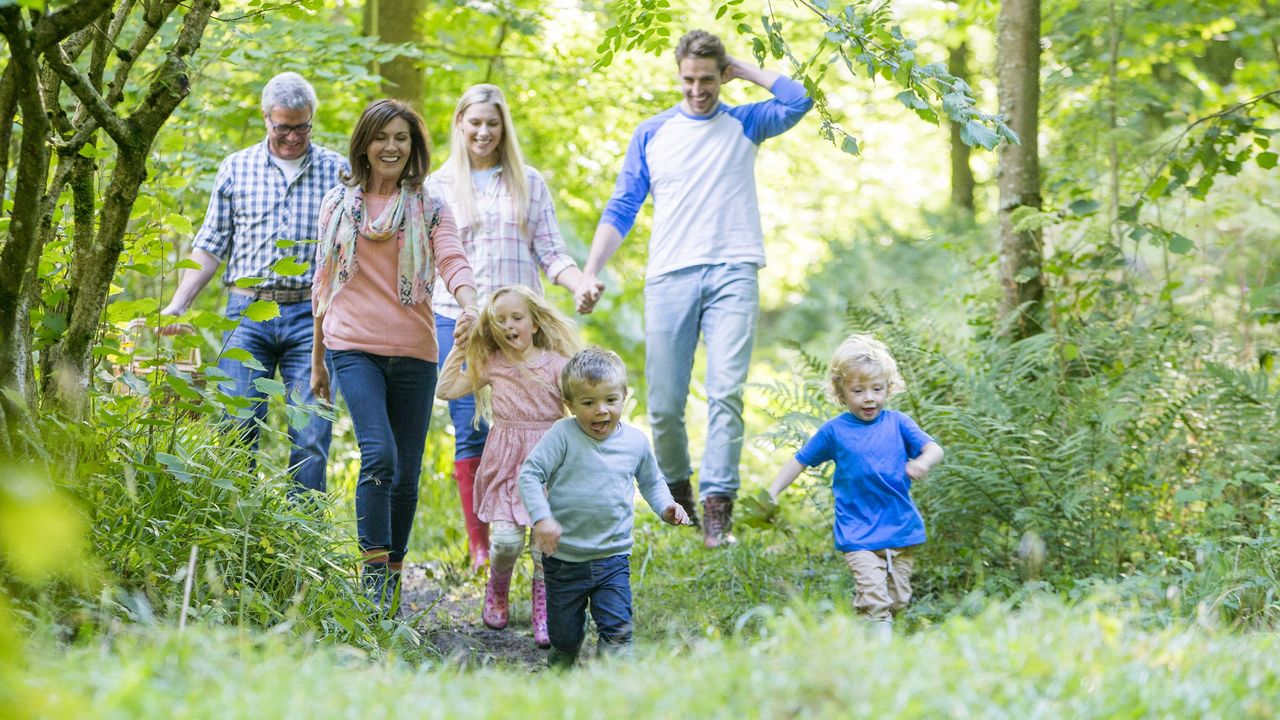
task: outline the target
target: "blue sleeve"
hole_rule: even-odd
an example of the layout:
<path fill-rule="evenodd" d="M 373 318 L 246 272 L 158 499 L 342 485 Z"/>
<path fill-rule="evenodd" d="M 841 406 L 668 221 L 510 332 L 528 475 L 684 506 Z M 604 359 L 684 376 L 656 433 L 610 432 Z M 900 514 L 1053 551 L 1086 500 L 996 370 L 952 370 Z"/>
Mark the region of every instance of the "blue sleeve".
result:
<path fill-rule="evenodd" d="M 637 215 L 649 192 L 650 186 L 650 178 L 646 152 L 646 144 L 653 135 L 648 123 L 643 123 L 633 135 L 616 182 L 614 192 L 603 212 L 600 223 L 610 225 L 617 229 L 621 236 L 625 237 L 633 226 Z"/>
<path fill-rule="evenodd" d="M 919 456 L 925 446 L 934 441 L 932 437 L 925 433 L 912 418 L 904 414 L 898 413 L 899 428 L 909 459 Z"/>
<path fill-rule="evenodd" d="M 830 421 L 821 427 L 818 431 L 800 450 L 795 457 L 798 462 L 807 467 L 813 467 L 834 459 L 836 450 L 833 432 Z"/>
<path fill-rule="evenodd" d="M 757 146 L 766 139 L 780 134 L 797 124 L 812 106 L 813 102 L 806 92 L 803 84 L 785 76 L 780 76 L 769 90 L 775 97 L 766 101 L 729 108 L 728 112 L 742 123 L 746 136 Z"/>
<path fill-rule="evenodd" d="M 210 197 L 207 213 L 203 223 L 193 241 L 193 249 L 198 249 L 224 260 L 229 252 L 231 239 L 234 233 L 234 208 L 232 194 L 233 172 L 232 161 L 229 157 L 220 165 Z"/>

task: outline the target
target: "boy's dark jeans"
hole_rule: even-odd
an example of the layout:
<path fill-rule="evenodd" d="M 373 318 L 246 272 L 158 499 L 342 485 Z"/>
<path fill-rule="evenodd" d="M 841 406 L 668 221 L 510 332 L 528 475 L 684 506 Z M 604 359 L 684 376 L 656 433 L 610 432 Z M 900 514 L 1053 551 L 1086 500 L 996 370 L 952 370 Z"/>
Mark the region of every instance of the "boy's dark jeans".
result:
<path fill-rule="evenodd" d="M 585 637 L 585 613 L 588 603 L 599 634 L 599 650 L 603 652 L 625 654 L 629 651 L 632 640 L 632 603 L 629 554 L 618 555 L 585 562 L 568 562 L 549 555 L 543 559 L 547 596 L 548 628 L 552 649 L 547 662 L 553 666 L 569 666 L 575 662 Z"/>

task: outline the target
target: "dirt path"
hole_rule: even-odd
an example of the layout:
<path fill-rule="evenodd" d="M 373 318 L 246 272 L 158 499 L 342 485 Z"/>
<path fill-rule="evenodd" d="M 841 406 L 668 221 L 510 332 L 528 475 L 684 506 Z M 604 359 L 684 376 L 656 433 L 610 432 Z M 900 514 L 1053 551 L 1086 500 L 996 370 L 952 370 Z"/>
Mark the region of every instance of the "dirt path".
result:
<path fill-rule="evenodd" d="M 475 582 L 451 582 L 446 574 L 444 582 L 438 579 L 442 574 L 432 565 L 413 564 L 405 566 L 400 614 L 402 618 L 426 611 L 416 626 L 425 639 L 448 661 L 463 666 L 499 665 L 521 667 L 533 673 L 545 668 L 547 651 L 536 647 L 530 628 L 527 587 L 520 592 L 521 578 L 517 577 L 513 583 L 510 624 L 504 630 L 492 630 L 482 624 L 480 614 L 483 597 L 483 585 Z"/>

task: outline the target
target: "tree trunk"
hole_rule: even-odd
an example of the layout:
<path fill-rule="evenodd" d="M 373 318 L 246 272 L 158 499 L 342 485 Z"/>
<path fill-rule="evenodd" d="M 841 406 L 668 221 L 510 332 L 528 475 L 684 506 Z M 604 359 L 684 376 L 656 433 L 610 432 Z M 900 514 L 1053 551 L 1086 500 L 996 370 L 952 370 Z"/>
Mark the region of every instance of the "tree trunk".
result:
<path fill-rule="evenodd" d="M 423 39 L 420 24 L 421 17 L 425 9 L 425 0 L 367 0 L 365 17 L 367 28 L 373 28 L 368 34 L 376 35 L 382 42 L 419 44 Z M 399 56 L 373 69 L 383 77 L 382 91 L 386 96 L 402 100 L 420 108 L 425 92 L 425 75 L 417 58 Z"/>
<path fill-rule="evenodd" d="M 4 78 L 0 80 L 0 114 L 8 115 L 15 99 L 22 119 L 10 223 L 0 251 L 0 387 L 17 392 L 0 394 L 0 409 L 9 432 L 0 445 L 17 450 L 24 442 L 16 431 L 19 426 L 30 428 L 31 411 L 49 402 L 77 417 L 109 288 L 123 248 L 129 215 L 146 175 L 146 160 L 155 136 L 189 90 L 188 70 L 217 0 L 164 0 L 144 4 L 142 24 L 129 24 L 128 17 L 138 4 L 130 0 L 86 0 L 47 14 L 25 13 L 15 6 L 0 7 L 0 26 L 10 54 Z M 71 239 L 71 263 L 65 283 L 70 289 L 65 307 L 68 329 L 41 354 L 46 366 L 40 377 L 45 394 L 38 398 L 33 383 L 30 310 L 41 302 L 43 278 L 37 268 L 47 240 L 64 230 Z M 185 10 L 180 26 L 163 56 L 147 64 L 150 75 L 131 114 L 117 113 L 133 64 L 181 5 Z M 109 134 L 116 148 L 115 169 L 99 210 L 95 210 L 98 164 L 77 153 L 100 129 Z M 130 52 L 119 54 L 109 91 L 103 95 L 105 51 L 95 51 L 86 75 L 74 61 L 106 29 L 112 47 L 124 27 L 133 27 L 132 41 L 118 43 Z M 53 219 L 60 192 L 71 182 L 73 212 L 70 230 Z M 51 178 L 50 147 L 57 146 L 62 156 L 57 173 Z M 9 126 L 2 137 L 12 136 L 12 117 L 0 119 Z M 114 5 L 116 9 L 108 25 L 104 13 Z"/>
<path fill-rule="evenodd" d="M 975 208 L 974 200 L 975 182 L 970 162 L 971 148 L 961 140 L 961 124 L 950 122 L 951 193 L 951 203 L 954 209 L 966 211 L 972 213 Z M 948 51 L 948 72 L 953 76 L 968 82 L 967 62 L 968 54 L 967 42 L 962 42 Z"/>
<path fill-rule="evenodd" d="M 999 109 L 1008 124 L 1020 137 L 1021 143 L 1001 145 L 998 158 L 1000 237 L 999 262 L 1003 296 L 999 314 L 1010 335 L 1019 339 L 1041 332 L 1040 319 L 1044 292 L 1041 270 L 1043 255 L 1040 231 L 1015 232 L 1010 215 L 1020 207 L 1041 208 L 1038 150 L 1038 124 L 1040 45 L 1040 0 L 1002 0 L 997 25 L 997 64 Z"/>

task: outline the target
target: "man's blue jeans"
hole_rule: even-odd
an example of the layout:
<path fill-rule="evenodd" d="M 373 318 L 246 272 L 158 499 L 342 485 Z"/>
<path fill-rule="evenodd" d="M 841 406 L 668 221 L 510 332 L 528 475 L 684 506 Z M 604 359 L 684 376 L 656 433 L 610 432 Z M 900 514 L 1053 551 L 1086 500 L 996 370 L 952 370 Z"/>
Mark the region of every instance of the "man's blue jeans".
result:
<path fill-rule="evenodd" d="M 351 416 L 361 455 L 361 465 L 355 496 L 358 538 L 362 550 L 387 550 L 389 562 L 401 562 L 406 554 L 419 494 L 419 479 L 436 384 L 437 364 L 415 358 L 382 356 L 356 350 L 328 351 Z"/>
<path fill-rule="evenodd" d="M 601 559 L 583 562 L 568 562 L 549 555 L 542 557 L 547 596 L 548 631 L 552 647 L 549 663 L 555 665 L 570 665 L 576 659 L 585 638 L 585 614 L 588 604 L 600 638 L 599 649 L 604 652 L 625 652 L 630 648 L 633 630 L 630 578 L 630 555 L 620 554 Z"/>
<path fill-rule="evenodd" d="M 648 280 L 645 287 L 646 381 L 648 389 L 648 409 L 658 467 L 668 484 L 688 480 L 692 473 L 685 416 L 691 373 L 700 333 L 706 347 L 706 391 L 708 402 L 708 425 L 699 478 L 700 497 L 715 495 L 735 497 L 740 484 L 739 463 L 744 433 L 743 394 L 754 338 L 759 301 L 757 267 L 752 263 L 695 266 L 667 273 Z"/>
<path fill-rule="evenodd" d="M 470 394 L 448 402 L 450 417 L 455 430 L 455 461 L 481 456 L 488 433 L 488 424 L 481 420 L 479 428 L 472 426 L 476 411 L 475 396 Z M 454 345 L 453 333 L 456 326 L 456 320 L 435 314 L 439 352 L 439 361 L 442 366 Z"/>
<path fill-rule="evenodd" d="M 252 449 L 256 450 L 259 432 L 258 423 L 266 419 L 268 408 L 264 393 L 254 386 L 255 379 L 274 377 L 278 369 L 290 405 L 314 405 L 315 399 L 310 389 L 313 318 L 310 300 L 279 304 L 280 316 L 260 323 L 240 316 L 254 298 L 230 292 L 225 315 L 230 319 L 240 319 L 240 325 L 224 335 L 223 344 L 226 349 L 241 348 L 249 352 L 265 369 L 257 370 L 246 367 L 239 361 L 223 357 L 218 367 L 233 380 L 222 383 L 222 392 L 254 400 L 249 410 L 238 418 L 242 436 Z M 315 413 L 306 413 L 304 425 L 296 427 L 291 423 L 288 431 L 292 446 L 288 464 L 294 473 L 295 487 L 325 492 L 327 460 L 331 436 L 331 422 Z"/>

